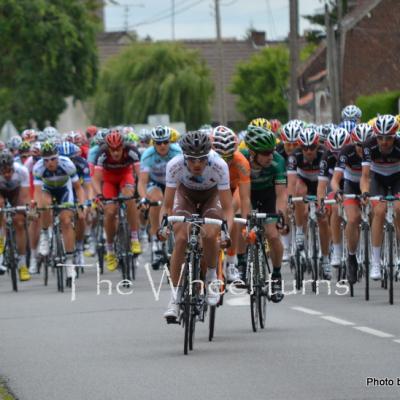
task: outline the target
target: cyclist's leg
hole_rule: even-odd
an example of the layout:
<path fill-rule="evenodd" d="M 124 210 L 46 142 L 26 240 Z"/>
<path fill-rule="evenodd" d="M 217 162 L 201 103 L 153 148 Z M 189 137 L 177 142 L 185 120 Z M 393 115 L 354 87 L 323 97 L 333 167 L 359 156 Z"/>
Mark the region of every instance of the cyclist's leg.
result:
<path fill-rule="evenodd" d="M 40 212 L 40 221 L 41 229 L 39 243 L 39 253 L 44 256 L 47 256 L 49 252 L 49 228 L 51 224 L 52 220 L 52 214 L 50 210 L 45 210 Z M 52 196 L 50 191 L 43 187 L 42 190 L 41 196 L 39 200 L 39 206 L 42 207 L 51 206 L 52 202 Z"/>
<path fill-rule="evenodd" d="M 332 205 L 331 208 L 330 225 L 332 241 L 333 249 L 332 259 L 331 262 L 332 266 L 336 267 L 340 265 L 342 252 L 342 243 L 341 230 L 340 223 L 341 225 L 341 220 L 338 213 L 338 205 Z"/>
<path fill-rule="evenodd" d="M 159 215 L 161 207 L 159 206 L 152 206 L 154 207 L 150 207 L 149 214 L 150 230 L 150 234 L 153 235 L 151 236 L 156 235 L 158 226 L 159 219 Z M 147 197 L 150 202 L 155 202 L 164 200 L 163 199 L 163 190 L 162 188 L 155 185 L 153 185 L 148 187 L 147 192 Z"/>
<path fill-rule="evenodd" d="M 304 203 L 299 202 L 295 204 L 295 210 L 296 232 L 296 241 L 299 248 L 304 248 L 304 229 L 306 225 L 306 211 L 307 209 Z M 308 188 L 304 181 L 299 177 L 298 177 L 296 185 L 296 189 L 295 196 L 303 197 L 309 194 L 314 194 L 312 193 L 308 193 Z"/>
<path fill-rule="evenodd" d="M 241 236 L 240 231 L 241 226 L 238 224 L 233 224 L 231 235 L 232 244 L 230 248 L 227 249 L 226 256 L 226 275 L 228 282 L 233 281 L 240 278 L 238 269 L 236 267 L 237 263 L 237 259 L 236 254 L 245 252 L 245 247 L 240 246 L 240 240 L 244 241 Z M 233 206 L 235 214 L 240 211 L 240 202 L 239 187 L 233 192 Z"/>
<path fill-rule="evenodd" d="M 357 200 L 351 201 L 351 202 L 346 200 L 344 203 L 344 208 L 346 213 L 347 219 L 346 230 L 345 232 L 347 241 L 347 245 L 349 254 L 355 255 L 357 251 L 358 244 L 360 232 L 359 226 L 361 219 L 361 211 L 359 206 Z"/>
<path fill-rule="evenodd" d="M 0 256 L 2 256 L 4 252 L 5 246 L 5 218 L 3 213 L 1 213 L 0 216 Z M 5 206 L 5 196 L 4 198 L 5 193 L 1 192 L 0 193 L 0 208 L 4 208 Z M 5 271 L 5 268 L 1 269 Z"/>

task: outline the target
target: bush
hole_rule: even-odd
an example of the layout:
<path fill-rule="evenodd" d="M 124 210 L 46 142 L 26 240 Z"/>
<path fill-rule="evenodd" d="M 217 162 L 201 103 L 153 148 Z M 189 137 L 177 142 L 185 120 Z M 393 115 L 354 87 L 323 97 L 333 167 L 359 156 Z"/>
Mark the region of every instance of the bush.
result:
<path fill-rule="evenodd" d="M 398 114 L 398 102 L 400 95 L 400 91 L 393 91 L 391 92 L 379 93 L 368 96 L 359 96 L 356 101 L 356 105 L 362 110 L 362 120 L 366 122 L 367 121 L 377 116 L 377 114 L 391 114 L 395 115 Z"/>

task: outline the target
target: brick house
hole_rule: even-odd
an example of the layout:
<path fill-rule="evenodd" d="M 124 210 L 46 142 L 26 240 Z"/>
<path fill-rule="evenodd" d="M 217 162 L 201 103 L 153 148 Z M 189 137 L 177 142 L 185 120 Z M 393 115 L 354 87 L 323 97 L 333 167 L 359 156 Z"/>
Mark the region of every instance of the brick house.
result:
<path fill-rule="evenodd" d="M 342 106 L 350 103 L 354 103 L 358 96 L 394 90 L 400 90 L 400 0 L 358 0 L 353 2 L 353 9 L 342 19 L 342 39 L 341 43 L 342 65 L 342 80 L 340 84 Z M 326 64 L 326 42 L 321 44 L 313 56 L 298 70 L 299 108 L 299 117 L 310 121 L 325 122 L 331 120 L 330 105 L 330 95 Z"/>

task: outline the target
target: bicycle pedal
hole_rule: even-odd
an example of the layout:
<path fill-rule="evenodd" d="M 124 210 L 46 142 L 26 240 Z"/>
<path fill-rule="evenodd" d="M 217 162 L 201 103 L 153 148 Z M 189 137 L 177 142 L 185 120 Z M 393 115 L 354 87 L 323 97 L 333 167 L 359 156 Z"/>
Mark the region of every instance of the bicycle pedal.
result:
<path fill-rule="evenodd" d="M 166 320 L 167 324 L 180 324 L 180 321 L 179 323 L 178 318 L 172 317 L 166 317 Z"/>

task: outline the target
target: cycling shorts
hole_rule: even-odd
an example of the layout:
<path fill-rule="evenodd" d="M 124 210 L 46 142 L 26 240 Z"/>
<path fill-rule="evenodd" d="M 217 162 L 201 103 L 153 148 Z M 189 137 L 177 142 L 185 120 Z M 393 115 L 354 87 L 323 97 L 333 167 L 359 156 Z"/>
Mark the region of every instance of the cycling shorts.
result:
<path fill-rule="evenodd" d="M 317 191 L 318 181 L 312 181 L 308 179 L 298 176 L 298 179 L 304 183 L 306 185 L 307 189 L 307 194 L 315 196 L 317 193 Z"/>
<path fill-rule="evenodd" d="M 189 189 L 182 184 L 180 184 L 177 189 L 175 195 L 173 209 L 173 215 L 191 216 L 193 214 L 200 214 L 201 217 L 206 217 L 220 219 L 222 218 L 222 208 L 219 199 L 217 187 L 202 191 Z"/>
<path fill-rule="evenodd" d="M 345 179 L 344 182 L 344 186 L 343 193 L 346 194 L 355 194 L 359 195 L 361 194 L 359 182 L 355 182 Z M 359 206 L 361 202 L 357 199 L 345 199 L 343 203 L 345 205 L 343 206 L 355 205 Z"/>
<path fill-rule="evenodd" d="M 395 195 L 400 193 L 400 172 L 390 176 L 386 176 L 377 174 L 371 170 L 370 177 L 370 194 L 373 196 L 377 196 L 379 195 L 386 196 L 389 194 Z"/>
<path fill-rule="evenodd" d="M 103 169 L 103 184 L 102 193 L 105 198 L 111 198 L 116 197 L 120 194 L 121 190 L 125 187 L 135 188 L 135 180 L 133 174 L 133 169 L 131 165 L 129 167 L 110 170 Z"/>
<path fill-rule="evenodd" d="M 74 203 L 74 197 L 73 190 L 72 186 L 65 186 L 57 188 L 52 188 L 44 186 L 42 188 L 43 193 L 44 192 L 49 193 L 58 205 L 65 203 Z"/>
<path fill-rule="evenodd" d="M 274 188 L 271 188 L 271 191 L 267 194 L 265 190 L 259 190 L 251 191 L 251 198 L 252 208 L 258 210 L 258 212 L 267 213 L 276 213 L 276 196 Z"/>
<path fill-rule="evenodd" d="M 15 189 L 10 191 L 4 190 L 0 191 L 0 196 L 1 196 L 7 201 L 11 204 L 12 207 L 14 207 L 18 205 L 20 205 L 18 201 L 19 197 L 20 187 L 18 187 Z"/>
<path fill-rule="evenodd" d="M 156 188 L 160 189 L 163 194 L 164 194 L 166 185 L 152 180 L 151 179 L 147 185 L 147 193 L 149 193 Z"/>

